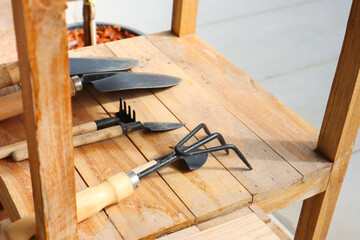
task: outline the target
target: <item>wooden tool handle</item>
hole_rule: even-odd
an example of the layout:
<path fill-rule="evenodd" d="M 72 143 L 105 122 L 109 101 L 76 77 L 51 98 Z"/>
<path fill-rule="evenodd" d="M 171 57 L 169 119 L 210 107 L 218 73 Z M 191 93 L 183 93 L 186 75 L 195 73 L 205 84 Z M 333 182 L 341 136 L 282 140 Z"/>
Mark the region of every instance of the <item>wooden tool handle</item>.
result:
<path fill-rule="evenodd" d="M 103 182 L 96 186 L 88 188 L 76 194 L 77 208 L 77 222 L 80 222 L 88 218 L 97 213 L 107 206 L 117 203 L 121 200 L 132 194 L 133 190 L 133 184 L 128 176 L 123 171 L 106 179 Z M 28 240 L 36 234 L 36 227 L 35 214 L 32 214 L 6 226 L 4 230 L 5 235 L 8 240 Z"/>
<path fill-rule="evenodd" d="M 17 115 L 21 114 L 23 110 L 22 100 L 21 91 L 19 91 L 14 93 L 0 97 L 0 121 Z"/>
<path fill-rule="evenodd" d="M 0 159 L 7 158 L 5 157 L 10 157 L 14 151 L 25 148 L 27 148 L 27 143 L 26 141 L 23 141 L 9 145 L 1 147 L 0 148 Z M 90 132 L 98 130 L 95 122 L 93 121 L 94 122 L 90 122 L 78 125 L 73 127 L 73 134 L 74 136 Z"/>
<path fill-rule="evenodd" d="M 14 85 L 20 82 L 20 75 L 18 66 L 18 62 L 10 62 L 12 63 L 8 63 L 0 64 L 0 88 L 3 88 L 9 86 Z"/>
<path fill-rule="evenodd" d="M 27 143 L 26 141 L 23 141 L 9 145 L 1 147 L 0 148 L 0 159 L 2 159 L 11 156 L 13 152 L 19 149 L 27 148 Z"/>
<path fill-rule="evenodd" d="M 19 239 L 20 240 L 27 240 L 31 239 L 31 237 L 36 235 L 36 225 L 35 214 L 33 213 L 21 219 L 7 225 L 4 229 L 4 234 L 6 239 L 11 240 Z"/>
<path fill-rule="evenodd" d="M 23 111 L 23 107 L 22 100 L 21 91 L 20 91 L 0 97 L 0 121 L 8 118 L 16 116 L 22 113 Z M 72 82 L 70 86 L 71 88 L 71 96 L 74 96 L 77 90 L 73 82 L 69 76 L 69 80 Z"/>
<path fill-rule="evenodd" d="M 123 133 L 121 126 L 114 126 L 112 127 L 80 135 L 74 137 L 73 143 L 74 147 L 80 146 L 112 138 L 122 135 Z M 14 161 L 21 161 L 27 159 L 28 159 L 28 152 L 27 148 L 23 148 L 17 150 L 12 153 L 12 157 Z"/>
<path fill-rule="evenodd" d="M 157 161 L 155 160 L 151 160 L 153 161 L 150 161 L 133 169 L 132 171 L 137 174 L 138 174 L 146 169 L 150 168 L 151 167 L 157 163 Z"/>
<path fill-rule="evenodd" d="M 88 218 L 97 213 L 107 206 L 117 203 L 121 200 L 132 194 L 134 188 L 133 184 L 128 176 L 123 171 L 110 177 L 106 179 L 100 184 L 96 186 L 88 188 L 78 193 L 76 197 L 77 201 L 77 215 L 78 223 Z"/>
<path fill-rule="evenodd" d="M 91 122 L 90 122 L 78 125 L 73 127 L 73 135 L 75 136 L 87 133 L 92 132 L 97 130 L 97 126 L 95 122 L 93 121 Z"/>

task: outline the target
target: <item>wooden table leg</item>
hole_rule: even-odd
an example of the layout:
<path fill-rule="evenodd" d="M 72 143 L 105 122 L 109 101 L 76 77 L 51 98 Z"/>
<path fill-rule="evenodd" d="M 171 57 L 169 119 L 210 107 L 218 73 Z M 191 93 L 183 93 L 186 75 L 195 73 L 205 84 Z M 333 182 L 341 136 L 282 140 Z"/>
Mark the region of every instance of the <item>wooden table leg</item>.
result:
<path fill-rule="evenodd" d="M 335 163 L 334 164 L 326 191 L 310 198 L 304 201 L 298 225 L 296 232 L 295 239 L 325 239 L 327 234 L 346 171 L 351 155 L 353 146 L 358 132 L 360 121 L 360 62 L 360 0 L 354 0 L 350 14 L 346 33 L 337 69 L 332 87 L 317 146 L 317 150 Z"/>

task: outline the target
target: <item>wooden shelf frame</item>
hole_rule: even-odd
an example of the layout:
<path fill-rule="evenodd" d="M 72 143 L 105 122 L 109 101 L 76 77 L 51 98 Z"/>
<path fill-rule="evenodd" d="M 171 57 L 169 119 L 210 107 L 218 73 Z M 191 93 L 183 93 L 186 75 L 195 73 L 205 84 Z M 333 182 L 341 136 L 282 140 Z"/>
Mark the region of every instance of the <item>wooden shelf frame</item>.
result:
<path fill-rule="evenodd" d="M 67 38 L 65 17 L 66 1 L 31 1 L 13 0 L 12 5 L 14 20 L 22 89 L 22 99 L 24 107 L 24 116 L 30 160 L 30 166 L 36 219 L 37 233 L 38 239 L 75 239 L 77 235 L 76 227 L 75 171 L 73 157 L 72 117 L 71 100 L 71 84 L 68 78 L 69 67 L 68 63 Z"/>
<path fill-rule="evenodd" d="M 24 115 L 27 139 L 29 143 L 30 166 L 37 225 L 37 237 L 41 239 L 65 238 L 72 239 L 77 238 L 75 197 L 75 177 L 72 138 L 71 87 L 67 80 L 68 66 L 68 54 L 66 44 L 65 1 L 35 1 L 30 4 L 21 0 L 12 0 L 22 85 L 23 89 Z M 332 88 L 317 147 L 317 151 L 322 154 L 334 164 L 330 174 L 326 173 L 330 168 L 320 169 L 317 176 L 305 168 L 300 170 L 304 183 L 270 196 L 253 196 L 253 200 L 266 212 L 271 212 L 299 200 L 305 199 L 295 239 L 325 239 L 349 160 L 360 123 L 359 109 L 360 101 L 359 97 L 360 41 L 360 0 L 354 0 L 352 7 L 342 50 Z M 195 33 L 198 0 L 174 0 L 172 24 L 172 32 L 179 37 Z M 145 37 L 155 45 L 162 44 L 161 34 Z M 274 146 L 279 149 L 278 154 L 286 159 L 292 152 L 281 151 L 281 146 Z M 235 115 L 241 114 L 232 106 L 228 109 Z M 247 123 L 245 118 L 244 123 L 252 129 L 258 127 Z M 180 60 L 173 56 L 172 60 L 181 65 Z M 289 164 L 297 164 L 295 160 Z M 196 35 L 191 38 L 197 39 Z"/>

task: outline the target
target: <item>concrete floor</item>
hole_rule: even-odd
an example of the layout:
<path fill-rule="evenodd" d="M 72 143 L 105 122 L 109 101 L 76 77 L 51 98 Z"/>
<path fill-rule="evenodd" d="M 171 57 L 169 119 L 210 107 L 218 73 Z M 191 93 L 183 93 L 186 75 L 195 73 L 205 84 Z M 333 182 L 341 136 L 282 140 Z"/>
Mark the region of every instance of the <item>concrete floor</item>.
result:
<path fill-rule="evenodd" d="M 264 88 L 275 95 L 318 129 L 320 128 L 343 39 L 351 2 L 350 0 L 226 0 L 222 1 L 210 0 L 201 0 L 199 6 L 197 28 L 197 34 L 257 81 L 262 84 Z M 166 0 L 144 0 L 140 1 L 124 0 L 102 0 L 97 2 L 96 9 L 96 20 L 127 25 L 147 33 L 151 33 L 168 30 L 171 22 L 172 1 Z M 331 240 L 340 239 L 356 240 L 360 235 L 360 230 L 357 218 L 360 212 L 360 193 L 355 187 L 360 181 L 360 163 L 359 142 L 354 146 L 354 152 L 343 185 L 327 239 Z M 0 0 L 0 39 L 0 63 L 8 61 L 16 60 L 14 37 L 9 12 L 10 0 Z M 295 231 L 301 205 L 300 203 L 274 213 L 274 215 L 291 233 Z M 68 23 L 82 21 L 81 1 L 68 2 L 67 19 Z"/>

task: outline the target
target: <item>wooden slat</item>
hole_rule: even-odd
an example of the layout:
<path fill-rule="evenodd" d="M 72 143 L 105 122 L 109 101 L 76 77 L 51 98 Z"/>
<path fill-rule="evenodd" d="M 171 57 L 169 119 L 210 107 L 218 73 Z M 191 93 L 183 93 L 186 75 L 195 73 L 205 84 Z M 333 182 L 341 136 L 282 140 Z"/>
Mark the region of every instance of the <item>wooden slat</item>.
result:
<path fill-rule="evenodd" d="M 1 178 L 0 185 L 0 200 L 8 214 L 10 219 L 13 221 L 17 220 L 26 216 L 30 213 L 34 212 L 33 204 L 32 191 L 29 163 L 27 162 L 14 163 L 12 160 L 8 159 L 6 160 L 1 160 L 0 169 L 0 174 Z"/>
<path fill-rule="evenodd" d="M 268 224 L 267 222 L 267 226 L 273 231 L 273 233 L 277 235 L 279 239 L 284 240 L 291 240 L 291 238 L 285 233 L 283 229 L 281 229 L 278 225 L 273 222 L 269 222 Z"/>
<path fill-rule="evenodd" d="M 168 235 L 163 236 L 159 238 L 156 239 L 158 240 L 180 240 L 185 237 L 189 236 L 196 233 L 200 232 L 200 231 L 196 226 L 193 226 L 186 228 L 182 230 L 178 231 Z"/>
<path fill-rule="evenodd" d="M 252 204 L 249 208 L 252 211 L 270 228 L 274 234 L 278 236 L 280 240 L 290 240 L 290 238 L 276 223 L 272 222 L 272 219 L 257 205 Z"/>
<path fill-rule="evenodd" d="M 185 70 L 187 74 L 195 80 L 215 98 L 227 108 L 258 136 L 301 173 L 306 181 L 316 178 L 324 174 L 329 174 L 331 167 L 330 163 L 314 151 L 318 135 L 318 131 L 289 108 L 272 95 L 263 90 L 263 88 L 197 36 L 196 34 L 185 38 L 177 38 L 169 32 L 163 33 L 145 36 L 165 54 L 171 58 L 176 64 Z"/>
<path fill-rule="evenodd" d="M 255 213 L 264 223 L 269 224 L 267 223 L 271 222 L 271 220 L 269 216 L 257 205 L 252 204 L 254 205 L 249 206 L 249 209 Z"/>
<path fill-rule="evenodd" d="M 308 198 L 323 192 L 326 190 L 329 180 L 329 176 L 324 176 L 317 179 L 311 180 L 282 192 L 273 195 L 263 200 L 254 202 L 259 206 L 267 213 L 271 213 L 289 206 L 294 203 Z"/>
<path fill-rule="evenodd" d="M 337 201 L 356 138 L 358 132 L 360 121 L 360 38 L 360 0 L 354 0 L 350 14 L 344 41 L 332 87 L 321 130 L 317 147 L 318 151 L 328 157 L 334 164 L 330 177 L 329 184 L 325 192 L 304 201 L 295 238 L 298 239 L 325 239 Z"/>
<path fill-rule="evenodd" d="M 221 215 L 217 217 L 198 224 L 197 223 L 197 228 L 203 231 L 207 229 L 212 228 L 214 227 L 230 221 L 236 219 L 240 218 L 247 215 L 251 214 L 253 212 L 247 207 L 240 209 L 224 215 Z"/>
<path fill-rule="evenodd" d="M 67 42 L 65 17 L 66 1 L 50 1 L 45 4 L 41 1 L 34 1 L 30 2 L 18 0 L 13 0 L 13 11 L 17 44 L 24 108 L 24 113 L 26 125 L 26 132 L 28 143 L 33 190 L 37 228 L 37 234 L 40 239 L 63 238 L 75 238 L 77 233 L 76 222 L 75 181 L 72 146 L 72 124 L 70 83 L 67 79 L 68 69 Z"/>
<path fill-rule="evenodd" d="M 198 8 L 199 0 L 173 0 L 173 4 L 172 23 L 171 27 L 173 34 L 174 32 L 177 36 L 181 37 L 186 35 L 195 33 L 196 26 L 197 12 Z"/>
<path fill-rule="evenodd" d="M 167 74 L 179 77 L 183 79 L 182 83 L 174 87 L 164 90 L 156 90 L 155 95 L 180 121 L 186 123 L 187 129 L 192 129 L 202 122 L 206 123 L 210 130 L 214 132 L 219 132 L 223 134 L 227 142 L 236 145 L 245 155 L 254 168 L 252 171 L 247 171 L 246 167 L 238 157 L 237 155 L 232 153 L 228 156 L 221 152 L 214 154 L 219 161 L 229 170 L 254 197 L 254 199 L 263 199 L 277 191 L 281 191 L 293 185 L 299 184 L 303 177 L 291 166 L 246 127 L 230 112 L 225 108 L 194 80 L 175 64 L 144 37 L 139 37 L 132 40 L 130 45 L 125 40 L 107 44 L 114 54 L 141 59 L 146 59 L 140 68 L 134 68 L 133 71 L 140 72 L 149 72 Z M 150 122 L 152 120 L 147 116 L 155 115 L 155 119 L 159 119 L 164 113 L 153 114 L 157 109 L 152 107 L 150 112 L 148 104 L 141 108 L 132 96 L 129 96 L 133 101 L 134 106 L 141 111 Z M 148 103 L 150 100 L 140 102 Z M 141 49 L 147 49 L 143 52 Z M 210 147 L 215 144 L 209 144 Z M 199 133 L 200 136 L 205 134 Z"/>
<path fill-rule="evenodd" d="M 183 238 L 183 240 L 188 240 L 205 239 L 212 240 L 210 239 L 223 240 L 235 240 L 239 239 L 246 240 L 279 240 L 279 239 L 264 222 L 262 222 L 260 218 L 258 218 L 256 214 L 252 213 L 247 215 L 225 223 L 208 229 L 187 237 Z"/>
<path fill-rule="evenodd" d="M 209 229 L 212 229 L 217 226 L 221 225 L 225 226 L 229 221 L 231 225 L 231 221 L 238 220 L 242 218 L 255 213 L 259 219 L 263 221 L 266 225 L 279 239 L 284 240 L 290 240 L 290 237 L 264 213 L 257 205 L 252 205 L 248 208 L 243 208 L 223 216 L 219 216 L 213 219 L 204 222 L 186 229 L 164 236 L 157 240 L 176 240 L 183 239 L 187 237 L 191 238 L 191 236 L 195 235 L 200 235 L 204 234 L 199 232 Z M 247 228 L 243 229 L 234 228 L 231 232 L 229 237 L 227 234 L 219 235 L 221 236 L 215 235 L 221 239 L 231 239 L 233 232 L 239 231 L 243 231 L 245 232 L 249 230 Z M 242 237 L 238 239 L 243 239 Z M 208 239 L 208 236 L 205 238 Z"/>

